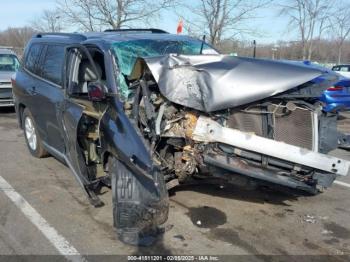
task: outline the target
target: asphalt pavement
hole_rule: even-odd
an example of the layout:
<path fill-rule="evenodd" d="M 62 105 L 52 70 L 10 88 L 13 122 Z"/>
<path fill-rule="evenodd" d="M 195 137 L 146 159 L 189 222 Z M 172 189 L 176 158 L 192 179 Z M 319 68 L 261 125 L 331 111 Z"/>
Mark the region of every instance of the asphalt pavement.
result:
<path fill-rule="evenodd" d="M 282 192 L 269 189 L 249 190 L 233 186 L 223 186 L 210 184 L 188 185 L 180 187 L 170 197 L 170 210 L 169 219 L 165 226 L 165 232 L 153 247 L 135 247 L 124 244 L 117 240 L 112 224 L 112 203 L 110 190 L 104 189 L 100 196 L 106 205 L 100 208 L 95 208 L 89 204 L 85 196 L 67 167 L 52 157 L 37 160 L 31 156 L 26 147 L 22 131 L 18 127 L 13 109 L 0 109 L 0 179 L 0 212 L 0 255 L 59 255 L 64 250 L 75 252 L 80 256 L 95 255 L 214 255 L 250 255 L 258 260 L 265 259 L 255 255 L 350 255 L 350 187 L 350 176 L 342 178 L 343 185 L 336 184 L 317 196 L 300 196 L 287 192 Z M 341 130 L 350 130 L 350 120 L 347 116 L 338 123 Z M 350 160 L 350 151 L 336 150 L 332 154 Z M 340 256 L 335 259 L 346 259 Z"/>

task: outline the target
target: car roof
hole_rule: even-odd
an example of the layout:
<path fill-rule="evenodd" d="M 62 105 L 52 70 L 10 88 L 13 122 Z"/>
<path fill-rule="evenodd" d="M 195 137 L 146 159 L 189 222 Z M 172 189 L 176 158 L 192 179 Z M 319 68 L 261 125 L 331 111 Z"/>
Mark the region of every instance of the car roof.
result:
<path fill-rule="evenodd" d="M 12 50 L 8 49 L 0 48 L 0 54 L 10 54 L 15 55 L 15 54 Z"/>
<path fill-rule="evenodd" d="M 122 30 L 99 32 L 77 33 L 41 33 L 34 36 L 31 41 L 34 42 L 43 42 L 66 43 L 84 43 L 86 42 L 91 43 L 95 41 L 103 41 L 110 44 L 117 42 L 122 42 L 134 40 L 152 40 L 175 41 L 181 41 L 192 40 L 197 39 L 192 37 L 184 35 L 171 34 L 161 30 L 157 29 L 131 29 L 129 30 Z"/>

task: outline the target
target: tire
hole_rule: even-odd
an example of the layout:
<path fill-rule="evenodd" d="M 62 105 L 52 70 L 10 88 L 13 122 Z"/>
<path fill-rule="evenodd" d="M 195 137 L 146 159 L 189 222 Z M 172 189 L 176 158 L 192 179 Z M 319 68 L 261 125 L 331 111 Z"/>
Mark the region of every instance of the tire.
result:
<path fill-rule="evenodd" d="M 22 123 L 24 134 L 25 139 L 28 149 L 33 156 L 38 158 L 42 158 L 48 156 L 48 152 L 44 149 L 41 138 L 39 136 L 35 122 L 30 112 L 27 108 L 25 108 L 22 115 Z"/>
<path fill-rule="evenodd" d="M 125 166 L 122 162 L 115 158 L 110 158 L 108 164 L 108 169 L 111 175 L 111 181 L 113 201 L 113 214 L 114 226 L 116 229 L 118 238 L 125 243 L 135 245 L 147 246 L 152 244 L 157 238 L 160 232 L 158 225 L 162 224 L 167 220 L 169 207 L 167 190 L 162 175 L 158 172 L 153 172 L 154 183 L 158 185 L 157 189 L 151 188 L 147 186 Z"/>

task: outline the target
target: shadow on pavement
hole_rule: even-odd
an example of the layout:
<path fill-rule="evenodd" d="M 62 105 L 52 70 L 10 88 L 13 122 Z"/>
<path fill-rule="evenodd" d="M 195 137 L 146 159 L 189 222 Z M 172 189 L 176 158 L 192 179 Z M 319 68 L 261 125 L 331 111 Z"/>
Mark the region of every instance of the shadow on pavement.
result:
<path fill-rule="evenodd" d="M 13 107 L 0 107 L 0 114 L 11 114 L 15 113 L 15 108 Z"/>
<path fill-rule="evenodd" d="M 150 255 L 148 256 L 155 255 L 172 255 L 172 254 L 171 250 L 164 246 L 164 232 L 157 240 L 155 243 L 150 246 L 145 247 L 141 246 L 138 246 L 137 250 L 135 251 L 133 255 L 140 255 L 145 256 Z"/>
<path fill-rule="evenodd" d="M 170 196 L 176 194 L 176 192 L 185 191 L 192 191 L 213 196 L 218 197 L 256 203 L 268 203 L 276 205 L 291 206 L 284 201 L 298 201 L 298 197 L 303 196 L 309 196 L 301 192 L 294 191 L 287 188 L 280 188 L 275 186 L 271 187 L 259 187 L 253 190 L 249 190 L 243 187 L 226 184 L 222 187 L 220 187 L 220 184 L 214 184 L 212 183 L 208 184 L 202 183 L 198 184 L 183 185 L 179 186 L 170 192 Z"/>

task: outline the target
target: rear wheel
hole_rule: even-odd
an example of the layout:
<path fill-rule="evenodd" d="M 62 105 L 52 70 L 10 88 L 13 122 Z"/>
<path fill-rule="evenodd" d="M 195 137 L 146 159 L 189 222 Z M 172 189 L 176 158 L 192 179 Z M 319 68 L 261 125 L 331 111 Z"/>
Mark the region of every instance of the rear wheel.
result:
<path fill-rule="evenodd" d="M 29 150 L 32 155 L 38 158 L 40 158 L 44 157 L 48 155 L 47 151 L 43 147 L 41 138 L 39 137 L 35 122 L 29 110 L 27 108 L 23 110 L 22 120 L 22 124 L 24 132 L 25 139 Z"/>
<path fill-rule="evenodd" d="M 113 199 L 113 213 L 114 225 L 117 231 L 118 238 L 123 242 L 134 245 L 150 245 L 156 240 L 159 233 L 158 225 L 162 224 L 167 220 L 168 214 L 168 199 L 167 192 L 163 178 L 159 172 L 154 172 L 153 176 L 156 187 L 149 187 L 136 176 L 122 162 L 115 158 L 110 158 L 108 163 L 111 176 L 112 191 Z"/>

